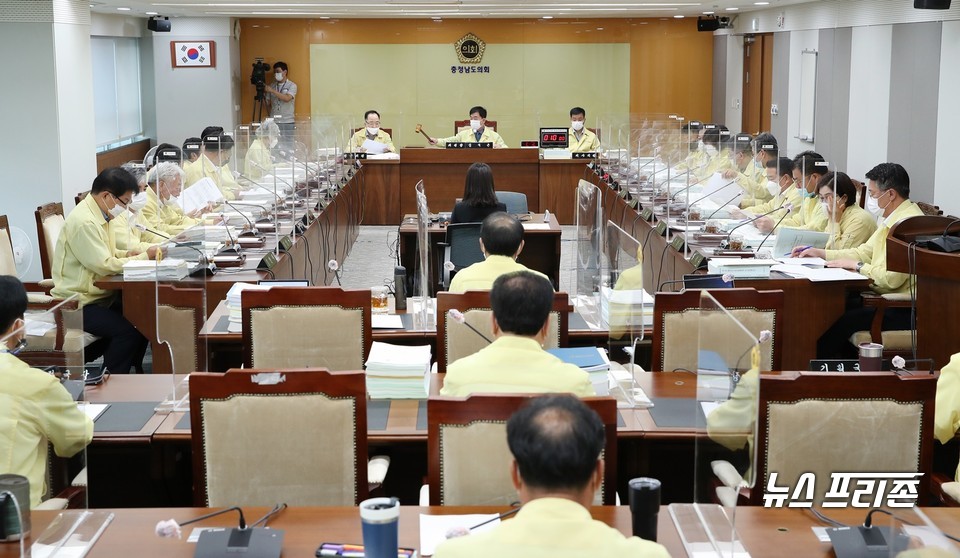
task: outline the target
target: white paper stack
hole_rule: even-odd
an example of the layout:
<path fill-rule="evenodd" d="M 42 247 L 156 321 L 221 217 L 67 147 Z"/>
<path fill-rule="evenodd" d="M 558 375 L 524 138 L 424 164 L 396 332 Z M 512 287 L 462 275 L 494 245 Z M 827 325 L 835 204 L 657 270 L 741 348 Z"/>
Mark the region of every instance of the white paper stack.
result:
<path fill-rule="evenodd" d="M 600 300 L 601 306 L 601 318 L 604 324 L 623 327 L 634 327 L 653 326 L 653 315 L 654 297 L 642 289 L 630 290 L 615 290 L 608 287 L 602 287 Z"/>
<path fill-rule="evenodd" d="M 228 331 L 232 333 L 240 332 L 242 328 L 241 294 L 244 290 L 256 290 L 261 291 L 270 289 L 270 285 L 261 285 L 249 283 L 235 283 L 228 292 L 226 298 L 226 302 L 228 310 Z"/>
<path fill-rule="evenodd" d="M 189 214 L 204 208 L 210 203 L 217 205 L 224 200 L 223 194 L 212 179 L 208 177 L 204 177 L 189 187 L 183 190 L 179 199 L 179 203 L 185 214 Z"/>
<path fill-rule="evenodd" d="M 228 231 L 226 225 L 198 225 L 185 230 L 178 237 L 182 237 L 187 241 L 202 241 L 226 243 L 231 242 L 231 238 L 236 239 L 239 233 L 236 229 Z"/>
<path fill-rule="evenodd" d="M 172 258 L 164 259 L 159 262 L 146 260 L 135 260 L 126 262 L 123 266 L 123 277 L 125 281 L 136 280 L 177 280 L 182 279 L 189 274 L 189 265 L 186 260 Z"/>
<path fill-rule="evenodd" d="M 372 399 L 425 399 L 429 393 L 431 357 L 430 345 L 418 346 L 402 346 L 378 342 L 374 342 L 365 365 L 367 391 Z"/>

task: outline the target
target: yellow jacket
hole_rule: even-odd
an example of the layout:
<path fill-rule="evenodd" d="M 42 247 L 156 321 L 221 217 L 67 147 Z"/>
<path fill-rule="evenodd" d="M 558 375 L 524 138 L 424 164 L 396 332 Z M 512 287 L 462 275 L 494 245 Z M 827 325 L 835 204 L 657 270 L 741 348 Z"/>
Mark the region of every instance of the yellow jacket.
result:
<path fill-rule="evenodd" d="M 713 410 L 706 418 L 708 436 L 716 442 L 732 450 L 738 450 L 754 442 L 753 434 L 755 424 L 758 419 L 757 392 L 759 385 L 759 369 L 752 368 L 741 376 L 729 399 Z"/>
<path fill-rule="evenodd" d="M 126 252 L 116 249 L 108 224 L 93 195 L 87 195 L 68 216 L 57 242 L 52 263 L 52 273 L 55 286 L 50 293 L 57 298 L 65 299 L 75 294 L 79 295 L 79 303 L 83 305 L 110 298 L 114 292 L 103 290 L 95 285 L 96 281 L 106 276 L 122 273 L 124 263 L 131 260 L 146 260 L 149 256 L 145 253 L 131 258 L 126 256 Z"/>
<path fill-rule="evenodd" d="M 571 127 L 568 132 L 568 139 L 569 145 L 568 149 L 572 152 L 595 152 L 600 150 L 600 142 L 595 133 L 584 127 L 581 131 L 581 135 L 578 140 L 576 131 Z"/>
<path fill-rule="evenodd" d="M 767 178 L 764 169 L 758 167 L 751 161 L 744 170 L 740 171 L 735 179 L 737 183 L 743 191 L 744 195 L 741 201 L 741 206 L 746 204 L 753 205 L 771 200 L 772 197 L 766 188 Z"/>
<path fill-rule="evenodd" d="M 449 293 L 461 293 L 473 290 L 490 290 L 495 280 L 501 275 L 516 271 L 530 271 L 545 278 L 547 277 L 536 270 L 530 270 L 510 257 L 495 255 L 490 255 L 483 261 L 475 263 L 456 273 L 450 284 Z"/>
<path fill-rule="evenodd" d="M 713 155 L 706 154 L 706 162 L 705 166 L 701 167 L 700 178 L 708 178 L 719 171 L 721 173 L 727 170 L 738 170 L 732 160 L 731 154 L 729 149 L 723 149 Z"/>
<path fill-rule="evenodd" d="M 935 405 L 934 432 L 936 439 L 945 444 L 952 440 L 960 426 L 960 352 L 951 356 L 950 362 L 941 369 L 937 384 Z M 960 467 L 958 467 L 956 478 L 960 480 Z"/>
<path fill-rule="evenodd" d="M 453 136 L 446 138 L 436 138 L 436 145 L 440 147 L 445 147 L 448 142 L 480 143 L 492 143 L 494 147 L 503 148 L 507 147 L 502 138 L 498 133 L 491 128 L 485 127 L 479 142 L 478 142 L 474 133 L 471 129 L 464 130 Z"/>
<path fill-rule="evenodd" d="M 587 373 L 574 365 L 566 363 L 546 352 L 534 339 L 505 334 L 495 339 L 493 343 L 474 354 L 460 359 L 449 365 L 440 394 L 461 397 L 476 393 L 571 393 L 578 396 L 588 396 L 596 394 Z"/>
<path fill-rule="evenodd" d="M 626 537 L 618 530 L 592 518 L 590 512 L 580 504 L 569 499 L 554 497 L 544 497 L 527 502 L 514 518 L 502 522 L 490 530 L 444 541 L 436 549 L 434 558 L 579 558 L 588 556 L 592 558 L 621 558 L 632 557 L 655 558 L 669 558 L 669 553 L 662 545 L 635 537 Z"/>
<path fill-rule="evenodd" d="M 0 352 L 0 376 L 4 377 L 0 385 L 0 472 L 26 476 L 30 483 L 30 507 L 36 507 L 46 493 L 46 473 L 48 458 L 48 442 L 53 445 L 56 454 L 63 457 L 73 456 L 89 444 L 93 435 L 93 423 L 78 407 L 69 394 L 56 378 L 40 370 L 32 368 L 10 353 Z"/>
<path fill-rule="evenodd" d="M 191 186 L 204 177 L 208 177 L 212 179 L 227 200 L 235 200 L 240 189 L 233 176 L 229 168 L 216 166 L 205 154 L 201 154 L 199 159 L 185 169 L 186 174 L 185 181 L 185 187 Z"/>
<path fill-rule="evenodd" d="M 362 128 L 353 134 L 349 143 L 349 150 L 352 152 L 359 151 L 365 141 L 370 138 L 367 136 L 365 128 Z M 385 144 L 387 152 L 396 153 L 396 149 L 392 141 L 391 135 L 381 129 L 380 129 L 373 141 L 380 143 Z"/>
<path fill-rule="evenodd" d="M 264 174 L 268 174 L 272 172 L 274 165 L 270 151 L 264 143 L 262 139 L 258 138 L 251 143 L 246 153 L 244 161 L 244 175 L 251 180 L 259 180 Z"/>
<path fill-rule="evenodd" d="M 877 228 L 877 223 L 873 216 L 855 204 L 844 209 L 839 223 L 830 222 L 826 231 L 832 234 L 826 246 L 827 249 L 840 250 L 857 247 L 867 241 Z"/>
<path fill-rule="evenodd" d="M 804 197 L 803 192 L 798 190 L 801 200 L 799 208 L 795 206 L 792 213 L 785 217 L 778 227 L 788 227 L 819 231 L 825 231 L 827 227 L 827 217 L 821 208 L 819 200 L 816 196 L 812 197 Z M 779 219 L 779 213 L 776 218 Z"/>
<path fill-rule="evenodd" d="M 923 215 L 922 211 L 917 204 L 909 200 L 904 200 L 879 226 L 866 242 L 857 247 L 843 250 L 826 250 L 826 260 L 851 259 L 864 262 L 860 272 L 872 280 L 871 289 L 880 294 L 909 292 L 912 283 L 911 276 L 907 274 L 887 270 L 886 241 L 891 226 L 904 219 L 910 217 Z"/>
<path fill-rule="evenodd" d="M 139 219 L 147 228 L 172 236 L 176 235 L 191 227 L 199 224 L 201 220 L 186 216 L 180 207 L 175 205 L 163 205 L 157 194 L 151 188 L 147 188 L 147 203 L 139 213 Z"/>
<path fill-rule="evenodd" d="M 142 252 L 154 245 L 164 242 L 166 239 L 147 231 L 142 231 L 136 228 L 131 228 L 126 213 L 120 217 L 111 220 L 108 225 L 110 234 L 113 236 L 114 244 L 117 250 L 124 251 L 137 251 Z M 135 216 L 135 224 L 143 217 Z M 149 225 L 143 225 L 154 230 Z"/>
<path fill-rule="evenodd" d="M 743 208 L 743 210 L 751 213 L 754 215 L 761 215 L 789 203 L 793 208 L 798 209 L 801 207 L 802 199 L 800 195 L 799 189 L 791 185 L 766 202 Z M 781 216 L 777 214 L 770 217 L 775 217 L 774 222 Z"/>

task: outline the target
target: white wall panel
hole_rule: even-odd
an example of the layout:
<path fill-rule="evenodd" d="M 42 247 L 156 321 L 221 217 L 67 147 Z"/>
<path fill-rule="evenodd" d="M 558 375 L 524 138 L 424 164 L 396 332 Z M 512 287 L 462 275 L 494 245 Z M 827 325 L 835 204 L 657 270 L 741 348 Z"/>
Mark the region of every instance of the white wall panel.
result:
<path fill-rule="evenodd" d="M 960 128 L 960 103 L 957 96 L 960 91 L 960 72 L 957 61 L 960 60 L 960 21 L 943 22 L 941 40 L 939 101 L 937 126 L 935 187 L 934 194 L 934 203 L 942 208 L 946 214 L 960 215 L 960 188 L 958 188 L 956 167 L 960 142 L 957 138 L 957 132 Z"/>
<path fill-rule="evenodd" d="M 849 132 L 848 147 L 848 174 L 860 180 L 876 163 L 887 161 L 892 37 L 892 25 L 857 27 L 852 30 L 850 84 Z"/>

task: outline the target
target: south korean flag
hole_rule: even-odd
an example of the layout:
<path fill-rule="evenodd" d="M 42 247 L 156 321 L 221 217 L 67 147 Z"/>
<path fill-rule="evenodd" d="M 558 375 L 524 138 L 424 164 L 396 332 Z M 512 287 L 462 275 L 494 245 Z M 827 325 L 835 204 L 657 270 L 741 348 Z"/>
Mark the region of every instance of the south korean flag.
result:
<path fill-rule="evenodd" d="M 184 43 L 178 43 L 177 54 L 179 66 L 210 66 L 211 57 L 208 51 L 208 43 L 196 43 L 186 42 Z"/>

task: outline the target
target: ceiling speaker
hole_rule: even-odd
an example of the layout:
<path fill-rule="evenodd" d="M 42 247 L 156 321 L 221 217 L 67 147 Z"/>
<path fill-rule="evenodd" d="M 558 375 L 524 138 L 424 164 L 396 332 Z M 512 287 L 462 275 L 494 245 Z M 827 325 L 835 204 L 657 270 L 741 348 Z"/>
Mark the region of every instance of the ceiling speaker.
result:
<path fill-rule="evenodd" d="M 921 9 L 946 10 L 951 7 L 951 0 L 914 0 L 914 9 Z"/>
<path fill-rule="evenodd" d="M 171 32 L 171 23 L 168 17 L 155 16 L 149 18 L 147 22 L 148 31 L 149 30 L 156 32 Z"/>
<path fill-rule="evenodd" d="M 698 17 L 697 24 L 697 28 L 699 32 L 712 32 L 718 30 L 720 27 L 720 21 L 715 17 Z"/>

